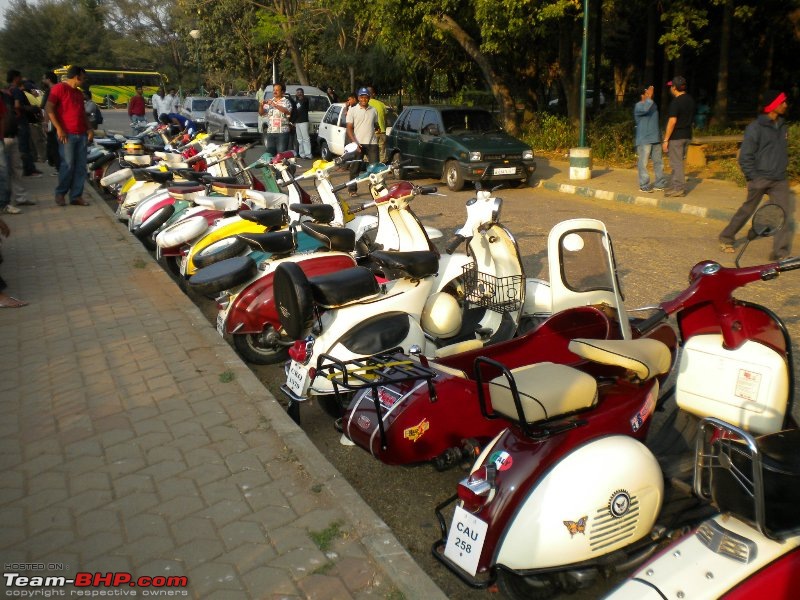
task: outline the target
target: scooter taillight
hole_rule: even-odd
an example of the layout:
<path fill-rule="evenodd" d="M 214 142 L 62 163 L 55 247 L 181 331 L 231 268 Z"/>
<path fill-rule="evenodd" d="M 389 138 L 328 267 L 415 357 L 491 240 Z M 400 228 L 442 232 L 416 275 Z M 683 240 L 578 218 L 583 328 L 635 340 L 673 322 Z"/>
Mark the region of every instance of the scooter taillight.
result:
<path fill-rule="evenodd" d="M 297 340 L 288 352 L 290 358 L 295 361 L 302 364 L 306 363 L 307 357 L 307 346 L 305 340 Z"/>
<path fill-rule="evenodd" d="M 463 503 L 463 508 L 468 511 L 474 513 L 478 512 L 491 499 L 491 493 L 495 487 L 495 481 L 497 469 L 495 463 L 489 463 L 479 468 L 459 483 L 457 490 L 458 497 Z"/>

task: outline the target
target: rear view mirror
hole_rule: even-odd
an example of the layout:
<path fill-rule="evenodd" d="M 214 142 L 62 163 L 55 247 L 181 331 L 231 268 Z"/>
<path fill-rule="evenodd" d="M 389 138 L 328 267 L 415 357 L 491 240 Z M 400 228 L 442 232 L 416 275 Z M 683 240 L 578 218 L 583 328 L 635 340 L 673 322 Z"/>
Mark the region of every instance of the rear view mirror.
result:
<path fill-rule="evenodd" d="M 770 237 L 774 235 L 784 226 L 786 216 L 784 210 L 779 206 L 775 204 L 765 204 L 756 211 L 752 219 L 751 229 L 748 233 L 748 239 L 754 239 L 758 237 Z"/>

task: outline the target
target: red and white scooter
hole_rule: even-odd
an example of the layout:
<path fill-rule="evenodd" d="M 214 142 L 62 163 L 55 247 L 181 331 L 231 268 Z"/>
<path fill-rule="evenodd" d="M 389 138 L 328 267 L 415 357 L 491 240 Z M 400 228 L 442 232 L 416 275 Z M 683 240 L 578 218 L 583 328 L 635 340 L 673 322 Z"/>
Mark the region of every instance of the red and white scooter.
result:
<path fill-rule="evenodd" d="M 541 598 L 591 585 L 601 576 L 630 569 L 650 557 L 661 544 L 708 517 L 712 510 L 690 493 L 693 449 L 687 435 L 693 440 L 699 419 L 714 416 L 755 435 L 773 434 L 793 425 L 791 413 L 794 386 L 790 338 L 781 319 L 767 308 L 732 297 L 735 290 L 750 283 L 775 279 L 782 272 L 800 268 L 800 256 L 760 266 L 727 268 L 714 261 L 702 261 L 690 270 L 689 286 L 674 299 L 661 303 L 656 314 L 636 326 L 642 332 L 675 314 L 683 346 L 675 386 L 675 406 L 667 421 L 645 444 L 636 437 L 642 426 L 642 415 L 649 416 L 654 406 L 645 405 L 611 421 L 596 418 L 591 383 L 585 376 L 591 364 L 619 366 L 632 385 L 644 385 L 653 374 L 645 357 L 639 358 L 625 346 L 632 342 L 582 339 L 572 341 L 568 348 L 587 362 L 584 367 L 552 376 L 538 365 L 507 370 L 494 379 L 487 375 L 487 408 L 515 421 L 483 449 L 467 477 L 459 483 L 457 495 L 436 507 L 444 537 L 434 545 L 433 555 L 469 585 L 484 587 L 496 580 L 502 592 L 510 598 Z M 783 210 L 769 204 L 756 213 L 748 239 L 774 234 L 783 224 Z M 621 385 L 620 377 L 610 382 L 597 378 L 595 395 L 606 385 Z M 456 502 L 448 530 L 444 510 Z"/>

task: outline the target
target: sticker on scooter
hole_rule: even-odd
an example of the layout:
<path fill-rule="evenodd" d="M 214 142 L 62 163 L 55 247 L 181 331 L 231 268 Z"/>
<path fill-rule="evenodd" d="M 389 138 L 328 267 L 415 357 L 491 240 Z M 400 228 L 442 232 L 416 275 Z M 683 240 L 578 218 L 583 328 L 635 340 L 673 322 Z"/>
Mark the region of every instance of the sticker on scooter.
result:
<path fill-rule="evenodd" d="M 496 451 L 491 454 L 488 461 L 494 463 L 499 471 L 505 471 L 512 467 L 513 462 L 513 458 L 508 452 L 504 451 Z"/>
<path fill-rule="evenodd" d="M 423 419 L 418 425 L 414 426 L 404 429 L 403 433 L 403 437 L 413 442 L 415 442 L 421 438 L 430 428 L 430 424 L 427 418 L 423 418 Z"/>
<path fill-rule="evenodd" d="M 609 502 L 608 508 L 612 516 L 618 518 L 622 517 L 630 510 L 631 504 L 631 496 L 624 490 L 617 490 L 612 496 Z"/>
<path fill-rule="evenodd" d="M 360 415 L 357 420 L 357 423 L 360 428 L 365 431 L 370 431 L 372 427 L 371 421 L 368 417 L 364 415 Z"/>
<path fill-rule="evenodd" d="M 578 533 L 582 533 L 585 537 L 585 529 L 586 523 L 588 519 L 588 515 L 582 517 L 577 521 L 563 521 L 563 523 L 567 528 L 570 534 L 571 538 Z"/>
<path fill-rule="evenodd" d="M 637 432 L 643 425 L 647 419 L 651 416 L 655 409 L 657 392 L 656 394 L 657 387 L 655 387 L 647 396 L 644 403 L 634 416 L 630 419 L 630 423 L 633 433 Z"/>
<path fill-rule="evenodd" d="M 379 387 L 377 391 L 379 401 L 382 407 L 387 410 L 392 408 L 397 402 L 401 398 L 401 394 L 387 388 Z M 371 390 L 366 396 L 367 401 L 373 401 L 373 394 Z"/>
<path fill-rule="evenodd" d="M 757 401 L 762 375 L 756 372 L 740 369 L 738 373 L 735 388 L 734 395 L 747 401 Z"/>

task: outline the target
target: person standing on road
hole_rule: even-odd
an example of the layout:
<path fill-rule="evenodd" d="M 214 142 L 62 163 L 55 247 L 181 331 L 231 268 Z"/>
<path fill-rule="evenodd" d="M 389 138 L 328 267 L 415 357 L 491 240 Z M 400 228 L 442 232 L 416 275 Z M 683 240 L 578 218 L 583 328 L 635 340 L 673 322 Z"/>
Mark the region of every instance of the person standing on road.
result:
<path fill-rule="evenodd" d="M 378 163 L 378 145 L 376 133 L 378 129 L 378 118 L 377 111 L 369 104 L 370 94 L 367 88 L 363 87 L 357 91 L 358 104 L 349 109 L 346 116 L 346 127 L 348 139 L 359 146 L 359 158 L 366 154 L 370 163 Z M 363 160 L 354 160 L 350 166 L 349 174 L 351 179 L 357 177 L 363 166 Z M 353 184 L 348 188 L 351 197 L 357 196 L 357 185 Z"/>
<path fill-rule="evenodd" d="M 152 95 L 151 100 L 152 112 L 154 120 L 158 121 L 161 114 L 165 113 L 169 113 L 170 111 L 165 109 L 165 105 L 164 101 L 165 93 L 163 87 L 159 87 L 157 91 Z"/>
<path fill-rule="evenodd" d="M 267 119 L 266 128 L 267 132 L 266 151 L 274 156 L 285 151 L 289 148 L 290 136 L 290 118 L 292 111 L 292 104 L 284 94 L 284 85 L 276 82 L 273 86 L 273 98 L 265 100 L 259 104 L 259 114 Z"/>
<path fill-rule="evenodd" d="M 665 191 L 665 197 L 681 197 L 686 195 L 686 187 L 684 165 L 684 161 L 688 144 L 692 136 L 692 126 L 695 110 L 695 103 L 693 99 L 686 91 L 687 83 L 685 78 L 681 76 L 676 76 L 668 83 L 673 99 L 670 104 L 668 112 L 668 119 L 662 148 L 668 153 L 668 157 L 672 171 L 669 189 Z"/>
<path fill-rule="evenodd" d="M 46 152 L 48 165 L 54 169 L 51 175 L 58 175 L 60 160 L 58 148 L 58 142 L 55 129 L 49 119 L 45 108 L 51 89 L 58 82 L 54 72 L 46 72 L 42 79 L 44 90 L 41 104 L 41 108 L 44 118 L 44 127 L 46 131 Z"/>
<path fill-rule="evenodd" d="M 39 110 L 31 104 L 23 89 L 22 78 L 20 71 L 12 69 L 7 72 L 7 83 L 9 83 L 9 91 L 14 99 L 17 119 L 17 143 L 22 165 L 23 176 L 30 177 L 41 177 L 42 173 L 36 168 L 33 154 L 31 124 L 36 121 L 35 112 Z"/>
<path fill-rule="evenodd" d="M 653 99 L 654 88 L 651 84 L 643 88 L 640 101 L 634 106 L 635 134 L 635 141 L 638 157 L 638 174 L 640 191 L 645 192 L 662 191 L 666 185 L 666 180 L 663 170 L 663 160 L 658 108 Z M 648 170 L 648 162 L 652 158 L 654 173 L 654 184 L 651 185 Z"/>
<path fill-rule="evenodd" d="M 143 88 L 140 86 L 136 86 L 136 92 L 134 96 L 129 99 L 128 106 L 128 114 L 131 121 L 131 125 L 134 131 L 137 131 L 137 124 L 146 122 L 145 116 L 146 108 L 145 100 L 143 94 Z"/>
<path fill-rule="evenodd" d="M 58 206 L 65 206 L 68 193 L 71 205 L 88 206 L 89 202 L 83 199 L 82 195 L 86 177 L 87 155 L 87 144 L 93 140 L 93 133 L 89 126 L 84 107 L 84 99 L 79 87 L 84 84 L 86 77 L 86 70 L 79 66 L 73 65 L 68 70 L 65 81 L 53 86 L 46 105 L 48 116 L 56 129 L 61 161 L 57 186 L 55 190 L 55 201 Z"/>
<path fill-rule="evenodd" d="M 295 116 L 294 120 L 295 130 L 300 158 L 309 159 L 313 158 L 312 156 L 309 129 L 309 99 L 305 97 L 303 88 L 297 88 L 295 95 Z"/>
<path fill-rule="evenodd" d="M 381 101 L 376 98 L 375 88 L 372 86 L 368 86 L 368 90 L 370 95 L 369 105 L 376 110 L 378 117 L 378 125 L 379 129 L 376 133 L 379 155 L 379 161 L 384 163 L 387 161 L 386 140 L 386 105 Z"/>
<path fill-rule="evenodd" d="M 786 93 L 770 90 L 765 93 L 763 112 L 746 127 L 738 161 L 747 182 L 747 194 L 746 199 L 719 236 L 721 250 L 726 253 L 734 253 L 735 236 L 751 217 L 758 207 L 765 194 L 769 196 L 770 202 L 780 206 L 786 214 L 787 224 L 775 235 L 770 260 L 780 260 L 789 256 L 794 232 L 794 203 L 790 194 L 787 175 L 788 161 L 788 128 L 784 117 L 788 108 Z"/>

